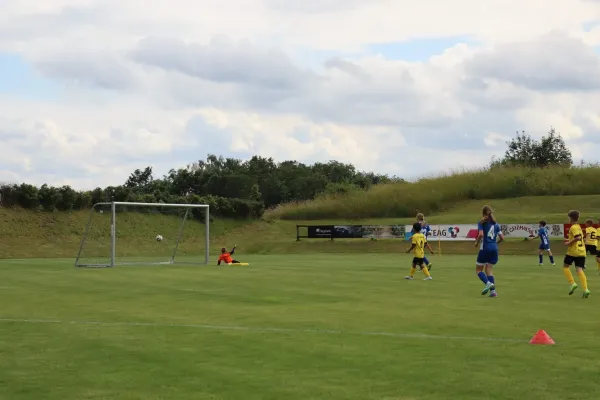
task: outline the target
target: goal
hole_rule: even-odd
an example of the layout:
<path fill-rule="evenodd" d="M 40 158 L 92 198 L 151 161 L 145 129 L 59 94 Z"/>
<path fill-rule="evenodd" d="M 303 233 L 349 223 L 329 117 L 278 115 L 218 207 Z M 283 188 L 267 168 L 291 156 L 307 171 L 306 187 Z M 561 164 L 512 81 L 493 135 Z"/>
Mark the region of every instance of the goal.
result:
<path fill-rule="evenodd" d="M 95 204 L 92 208 L 80 244 L 75 264 L 78 267 L 111 267 L 123 265 L 191 264 L 204 265 L 209 263 L 209 241 L 210 229 L 209 206 L 198 204 L 175 204 L 132 202 L 107 202 Z"/>

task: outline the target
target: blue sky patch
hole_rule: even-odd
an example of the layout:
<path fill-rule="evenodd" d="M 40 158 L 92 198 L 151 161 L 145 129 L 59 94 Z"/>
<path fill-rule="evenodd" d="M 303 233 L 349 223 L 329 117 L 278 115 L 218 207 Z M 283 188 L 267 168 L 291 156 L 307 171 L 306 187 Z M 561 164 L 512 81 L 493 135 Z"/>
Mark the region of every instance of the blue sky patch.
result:
<path fill-rule="evenodd" d="M 61 88 L 57 83 L 45 78 L 35 71 L 33 67 L 19 55 L 11 53 L 0 53 L 0 94 L 7 94 L 18 97 L 39 100 L 51 100 L 56 99 L 60 96 Z"/>
<path fill-rule="evenodd" d="M 370 55 L 381 55 L 390 60 L 401 60 L 409 62 L 418 62 L 427 61 L 431 56 L 442 54 L 445 50 L 454 46 L 460 43 L 464 43 L 470 45 L 477 45 L 477 42 L 466 36 L 455 36 L 457 37 L 435 38 L 422 38 L 399 42 L 379 43 L 372 44 L 357 52 L 349 52 L 325 50 L 317 50 L 308 48 L 298 47 L 288 52 L 293 61 L 305 67 L 320 70 L 325 62 L 330 59 L 337 57 L 344 59 L 351 60 Z"/>
<path fill-rule="evenodd" d="M 476 43 L 467 37 L 460 37 L 434 38 L 423 38 L 400 42 L 381 43 L 369 45 L 366 51 L 369 54 L 379 54 L 390 60 L 401 60 L 411 62 L 419 62 L 426 61 L 432 56 L 441 54 L 447 49 L 461 43 L 472 45 Z"/>
<path fill-rule="evenodd" d="M 582 25 L 583 30 L 587 32 L 588 31 L 592 30 L 595 27 L 600 25 L 600 20 L 591 20 L 593 21 L 588 21 L 583 24 Z"/>

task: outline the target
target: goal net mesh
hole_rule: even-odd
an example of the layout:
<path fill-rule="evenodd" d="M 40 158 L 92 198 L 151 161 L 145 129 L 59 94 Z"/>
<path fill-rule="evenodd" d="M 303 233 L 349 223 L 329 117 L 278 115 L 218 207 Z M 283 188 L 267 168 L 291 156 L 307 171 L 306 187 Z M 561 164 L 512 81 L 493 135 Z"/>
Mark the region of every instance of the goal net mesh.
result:
<path fill-rule="evenodd" d="M 142 205 L 115 204 L 115 240 L 114 265 L 189 263 L 190 264 L 205 264 L 207 259 L 206 232 L 207 208 L 200 208 L 183 205 L 175 207 L 158 204 Z M 92 209 L 84 232 L 76 262 L 76 266 L 99 267 L 111 266 L 112 252 L 112 204 L 96 204 Z"/>

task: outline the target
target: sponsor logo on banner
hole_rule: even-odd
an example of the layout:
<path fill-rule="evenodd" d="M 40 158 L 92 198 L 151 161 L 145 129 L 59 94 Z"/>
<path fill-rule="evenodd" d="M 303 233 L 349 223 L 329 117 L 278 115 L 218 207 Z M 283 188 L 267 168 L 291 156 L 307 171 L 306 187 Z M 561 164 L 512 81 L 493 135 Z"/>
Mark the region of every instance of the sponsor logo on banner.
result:
<path fill-rule="evenodd" d="M 308 226 L 308 238 L 330 238 L 332 234 L 334 227 L 332 226 Z"/>
<path fill-rule="evenodd" d="M 477 237 L 477 225 L 468 225 L 464 224 L 450 225 L 436 225 L 432 224 L 428 226 L 432 229 L 431 230 L 428 236 L 428 240 L 433 241 L 456 241 L 475 240 Z M 406 229 L 407 233 L 406 238 L 408 241 L 412 236 L 412 226 L 407 224 Z"/>
<path fill-rule="evenodd" d="M 539 229 L 538 225 L 530 224 L 501 224 L 501 231 L 505 237 L 521 237 L 525 238 L 530 237 L 534 237 L 538 229 Z"/>
<path fill-rule="evenodd" d="M 532 238 L 536 236 L 539 229 L 539 224 L 501 224 L 501 230 L 504 236 L 508 238 Z M 558 238 L 563 237 L 563 224 L 549 224 L 545 227 L 548 229 L 550 239 L 551 238 Z"/>
<path fill-rule="evenodd" d="M 386 239 L 399 238 L 404 239 L 406 230 L 404 225 L 391 225 L 389 226 L 362 226 L 362 238 L 381 239 Z"/>
<path fill-rule="evenodd" d="M 362 225 L 355 225 L 349 226 L 334 226 L 334 235 L 333 233 L 334 238 L 363 238 L 362 229 Z"/>
<path fill-rule="evenodd" d="M 549 235 L 550 237 L 559 238 L 563 235 L 564 229 L 564 225 L 562 224 L 553 224 L 549 225 L 546 226 L 549 230 Z"/>

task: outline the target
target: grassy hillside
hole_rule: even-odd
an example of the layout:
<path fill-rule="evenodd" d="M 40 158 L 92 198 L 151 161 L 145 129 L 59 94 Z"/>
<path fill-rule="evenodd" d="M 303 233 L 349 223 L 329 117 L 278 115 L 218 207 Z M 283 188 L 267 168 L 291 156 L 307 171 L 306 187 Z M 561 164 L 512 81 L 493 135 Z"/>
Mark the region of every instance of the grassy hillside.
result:
<path fill-rule="evenodd" d="M 240 258 L 248 254 L 326 252 L 343 253 L 364 253 L 395 252 L 404 247 L 404 243 L 394 240 L 371 241 L 367 240 L 304 240 L 296 242 L 296 224 L 335 224 L 339 223 L 368 224 L 407 224 L 413 222 L 414 216 L 404 218 L 332 218 L 309 221 L 270 220 L 253 221 L 215 220 L 211 226 L 211 245 L 213 256 L 220 246 L 240 245 Z M 75 258 L 89 212 L 60 213 L 49 213 L 0 208 L 0 258 L 61 257 Z M 462 223 L 472 223 L 477 220 L 483 203 L 491 204 L 495 208 L 498 219 L 503 223 L 534 223 L 543 218 L 553 223 L 565 223 L 565 212 L 571 208 L 579 208 L 585 217 L 600 218 L 600 195 L 527 197 L 513 199 L 461 201 L 443 212 L 426 216 L 431 224 Z M 179 218 L 156 215 L 130 213 L 120 215 L 117 225 L 118 237 L 118 256 L 160 256 L 168 259 L 180 222 Z M 102 215 L 96 214 L 93 221 L 93 228 L 84 257 L 99 258 L 109 256 L 109 225 L 108 214 Z M 187 221 L 182 243 L 178 251 L 180 255 L 202 256 L 204 247 L 204 225 L 194 221 Z M 503 245 L 503 254 L 531 254 L 538 247 L 536 242 L 510 242 Z M 442 253 L 469 253 L 473 252 L 472 243 L 446 242 L 442 244 Z M 158 245 L 154 239 L 157 234 L 162 234 L 166 240 Z M 558 254 L 561 250 L 560 246 L 555 246 Z"/>
<path fill-rule="evenodd" d="M 266 218 L 293 220 L 316 220 L 330 218 L 372 218 L 413 217 L 418 210 L 427 214 L 440 213 L 449 210 L 459 204 L 468 200 L 507 199 L 529 196 L 546 196 L 591 195 L 600 194 L 600 168 L 593 167 L 567 169 L 561 168 L 536 169 L 508 168 L 477 171 L 424 179 L 414 183 L 402 183 L 378 185 L 367 191 L 355 191 L 344 195 L 326 196 L 313 201 L 282 205 L 267 213 Z M 598 203 L 593 205 L 581 203 L 580 207 L 596 207 Z"/>
<path fill-rule="evenodd" d="M 90 211 L 62 212 L 51 213 L 16 209 L 0 208 L 0 258 L 76 257 Z M 157 214 L 125 213 L 119 215 L 117 222 L 117 244 L 119 256 L 140 256 L 147 255 L 168 257 L 173 249 L 172 245 L 178 233 L 182 218 Z M 83 256 L 97 259 L 109 257 L 110 251 L 110 214 L 106 213 L 102 214 L 96 213 L 92 220 L 91 227 Z M 185 225 L 184 233 L 178 253 L 182 255 L 202 255 L 204 247 L 204 224 L 189 219 Z M 218 220 L 211 224 L 211 236 L 215 244 L 224 235 L 249 223 L 248 221 Z M 157 234 L 163 235 L 165 240 L 160 245 L 154 240 Z"/>

